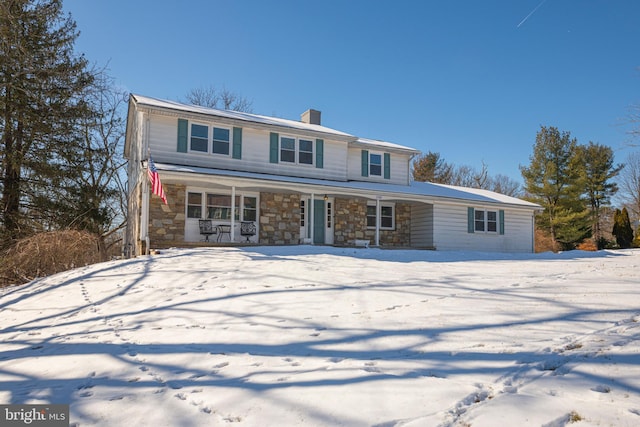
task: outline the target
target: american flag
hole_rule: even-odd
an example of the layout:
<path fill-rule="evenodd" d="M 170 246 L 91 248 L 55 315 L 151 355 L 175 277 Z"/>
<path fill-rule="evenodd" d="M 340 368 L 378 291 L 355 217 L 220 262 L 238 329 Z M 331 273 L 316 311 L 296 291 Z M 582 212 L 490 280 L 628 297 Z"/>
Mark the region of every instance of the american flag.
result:
<path fill-rule="evenodd" d="M 158 172 L 153 161 L 151 157 L 149 157 L 148 166 L 148 175 L 151 185 L 152 193 L 158 196 L 162 199 L 165 204 L 168 204 L 162 185 Z"/>

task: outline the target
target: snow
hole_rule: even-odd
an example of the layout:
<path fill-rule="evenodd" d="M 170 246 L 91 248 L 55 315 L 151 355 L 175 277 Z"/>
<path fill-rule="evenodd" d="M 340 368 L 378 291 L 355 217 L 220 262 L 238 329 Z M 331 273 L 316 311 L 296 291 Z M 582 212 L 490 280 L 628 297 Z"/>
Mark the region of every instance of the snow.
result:
<path fill-rule="evenodd" d="M 542 210 L 540 205 L 513 197 L 487 190 L 424 182 L 411 182 L 411 185 L 404 185 L 358 181 L 338 181 L 326 179 L 306 178 L 300 177 L 249 172 L 192 166 L 179 165 L 155 162 L 156 168 L 164 172 L 212 175 L 241 179 L 263 181 L 271 184 L 280 182 L 302 186 L 319 186 L 328 189 L 339 189 L 345 191 L 368 192 L 379 194 L 384 194 L 389 198 L 411 198 L 423 201 L 433 202 L 433 200 L 468 201 L 493 204 L 533 210 Z M 315 191 L 324 192 L 322 188 Z M 314 192 L 311 188 L 308 192 Z"/>
<path fill-rule="evenodd" d="M 568 426 L 640 426 L 640 251 L 569 252 L 560 254 L 501 254 L 292 246 L 270 247 L 169 249 L 158 255 L 91 265 L 0 291 L 0 403 L 70 403 L 71 425 L 84 426 L 234 426 Z"/>
<path fill-rule="evenodd" d="M 279 126 L 301 130 L 319 132 L 329 134 L 340 137 L 346 137 L 353 140 L 355 137 L 349 134 L 334 129 L 319 125 L 310 124 L 298 121 L 243 112 L 231 110 L 222 110 L 201 106 L 184 104 L 179 102 L 159 99 L 136 94 L 131 96 L 141 105 L 146 105 L 151 107 L 172 109 L 188 113 L 195 113 L 226 118 L 267 125 L 272 125 Z"/>

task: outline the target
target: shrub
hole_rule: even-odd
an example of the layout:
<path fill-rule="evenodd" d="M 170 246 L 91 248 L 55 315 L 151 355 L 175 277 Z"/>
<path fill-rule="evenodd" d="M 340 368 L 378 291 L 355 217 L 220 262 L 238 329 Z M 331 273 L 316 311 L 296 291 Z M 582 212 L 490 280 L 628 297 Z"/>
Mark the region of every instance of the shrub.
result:
<path fill-rule="evenodd" d="M 587 251 L 595 251 L 599 250 L 595 242 L 591 239 L 585 239 L 584 241 L 580 243 L 577 247 L 578 250 Z"/>
<path fill-rule="evenodd" d="M 82 266 L 95 263 L 100 261 L 99 240 L 97 236 L 87 232 L 71 230 L 56 231 L 40 233 L 18 241 L 15 245 L 4 251 L 0 260 L 0 286 L 23 283 L 41 277 Z"/>

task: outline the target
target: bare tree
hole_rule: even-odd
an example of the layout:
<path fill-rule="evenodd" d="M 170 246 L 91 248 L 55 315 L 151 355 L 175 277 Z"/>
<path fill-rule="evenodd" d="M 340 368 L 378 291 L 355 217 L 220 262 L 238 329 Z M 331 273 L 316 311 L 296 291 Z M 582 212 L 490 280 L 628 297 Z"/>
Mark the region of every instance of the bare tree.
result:
<path fill-rule="evenodd" d="M 632 152 L 627 157 L 624 169 L 623 168 L 619 175 L 619 194 L 625 204 L 629 208 L 632 218 L 637 221 L 640 217 L 640 152 Z"/>
<path fill-rule="evenodd" d="M 231 110 L 251 113 L 253 101 L 235 92 L 233 92 L 223 87 L 221 90 L 212 85 L 208 87 L 201 87 L 192 89 L 187 93 L 186 98 L 187 102 L 195 105 L 218 109 Z"/>
<path fill-rule="evenodd" d="M 514 197 L 522 197 L 522 188 L 520 183 L 512 179 L 505 175 L 499 174 L 490 179 L 490 185 L 489 189 L 495 192 Z"/>

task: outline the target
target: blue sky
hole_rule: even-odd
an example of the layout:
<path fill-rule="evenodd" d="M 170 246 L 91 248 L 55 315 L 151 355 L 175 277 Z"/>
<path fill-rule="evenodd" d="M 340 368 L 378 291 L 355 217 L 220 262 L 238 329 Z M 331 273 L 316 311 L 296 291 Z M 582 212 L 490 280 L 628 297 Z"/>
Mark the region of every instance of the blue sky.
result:
<path fill-rule="evenodd" d="M 518 165 L 528 165 L 536 134 L 542 124 L 568 131 L 583 144 L 593 141 L 613 147 L 618 163 L 638 147 L 630 147 L 628 118 L 631 104 L 640 104 L 640 0 L 447 0 L 433 1 L 319 0 L 315 1 L 213 0 L 164 1 L 160 0 L 64 0 L 64 7 L 76 21 L 81 34 L 75 49 L 99 65 L 108 65 L 109 73 L 126 91 L 163 99 L 182 100 L 192 88 L 214 86 L 234 91 L 253 101 L 253 113 L 296 119 L 309 107 L 322 110 L 322 124 L 354 135 L 384 140 L 440 154 L 449 163 L 480 168 L 484 161 L 491 175 L 504 174 L 522 183 Z"/>

